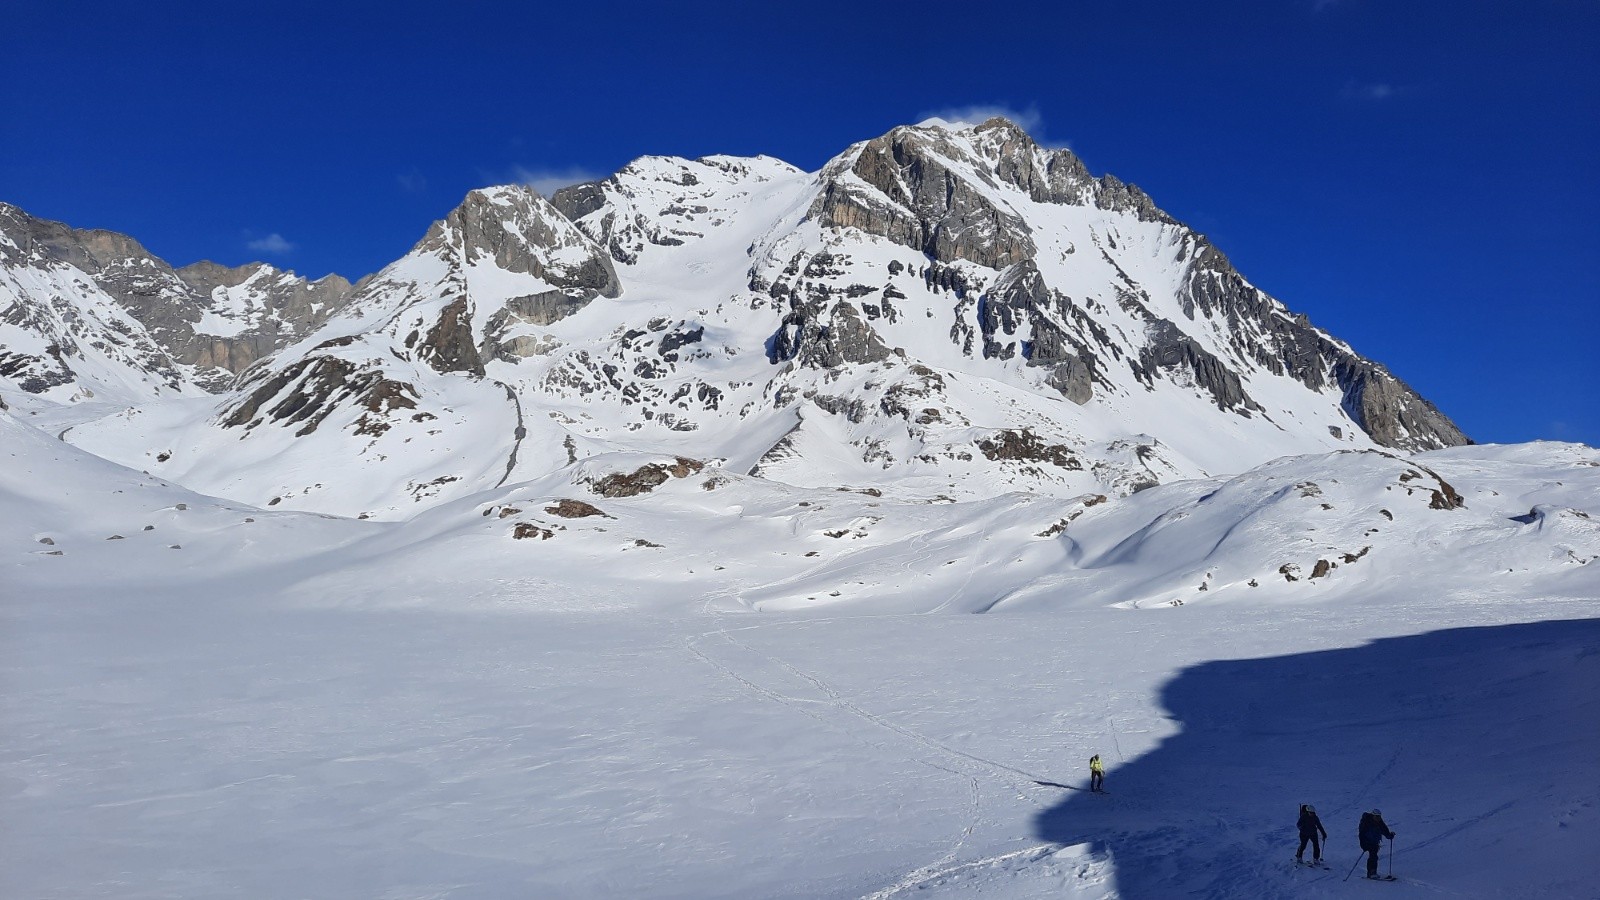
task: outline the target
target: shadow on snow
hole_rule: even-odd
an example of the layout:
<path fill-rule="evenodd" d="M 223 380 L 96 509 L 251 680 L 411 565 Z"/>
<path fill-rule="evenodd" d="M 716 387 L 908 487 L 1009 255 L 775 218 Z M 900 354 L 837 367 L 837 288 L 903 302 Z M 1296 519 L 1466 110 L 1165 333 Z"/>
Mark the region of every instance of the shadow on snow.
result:
<path fill-rule="evenodd" d="M 1355 832 L 1360 812 L 1378 806 L 1398 836 L 1384 862 L 1419 889 L 1463 890 L 1470 895 L 1500 892 L 1579 896 L 1600 881 L 1600 865 L 1589 843 L 1600 820 L 1600 619 L 1446 630 L 1374 641 L 1363 646 L 1260 659 L 1210 662 L 1180 673 L 1162 692 L 1163 707 L 1182 729 L 1146 755 L 1121 763 L 1106 748 L 1108 797 L 1078 792 L 1036 816 L 1035 831 L 1043 840 L 1087 845 L 1115 859 L 1119 894 L 1126 900 L 1179 896 L 1243 897 L 1314 896 L 1336 891 L 1359 854 Z M 1299 803 L 1316 805 L 1328 833 L 1328 872 L 1293 867 Z"/>

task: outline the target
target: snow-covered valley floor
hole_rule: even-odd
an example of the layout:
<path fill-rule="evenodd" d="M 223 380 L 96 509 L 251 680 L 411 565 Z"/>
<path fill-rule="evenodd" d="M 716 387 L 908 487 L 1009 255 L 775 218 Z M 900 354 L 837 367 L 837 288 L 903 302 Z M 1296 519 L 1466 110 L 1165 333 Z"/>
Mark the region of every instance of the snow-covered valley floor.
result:
<path fill-rule="evenodd" d="M 0 610 L 0 811 L 0 895 L 7 897 L 474 897 L 1333 897 L 1373 890 L 1392 896 L 1595 897 L 1600 870 L 1592 849 L 1600 814 L 1600 601 L 1579 599 L 1489 603 L 1396 596 L 1336 607 L 1193 606 L 1151 612 L 1101 608 L 1045 613 L 824 617 L 793 614 L 538 611 L 538 597 L 507 595 L 501 608 L 334 609 L 289 587 L 238 584 L 177 589 L 9 591 Z M 1392 869 L 1406 880 L 1381 887 L 1340 880 L 1356 858 L 1355 819 L 1377 805 L 1397 834 Z M 1331 833 L 1328 871 L 1292 868 L 1296 804 L 1315 803 Z M 1083 792 L 1089 755 L 1108 760 L 1108 797 Z"/>
<path fill-rule="evenodd" d="M 688 465 L 638 495 L 600 487 L 654 471 L 629 454 L 585 460 L 547 477 L 444 503 L 404 523 L 272 510 L 203 495 L 110 462 L 0 416 L 0 898 L 475 898 L 1342 897 L 1374 889 L 1396 897 L 1596 897 L 1600 892 L 1600 525 L 1600 460 L 1581 444 L 1467 448 L 1408 459 L 1369 453 L 1287 458 L 1241 475 L 1071 503 L 1017 493 L 958 504 L 903 503 L 876 492 L 805 488 Z M 1359 813 L 1378 806 L 1395 832 L 1392 884 L 1347 883 Z M 1295 814 L 1313 803 L 1331 834 L 1328 871 L 1293 868 Z M 1084 791 L 1088 757 L 1109 763 L 1106 797 Z"/>

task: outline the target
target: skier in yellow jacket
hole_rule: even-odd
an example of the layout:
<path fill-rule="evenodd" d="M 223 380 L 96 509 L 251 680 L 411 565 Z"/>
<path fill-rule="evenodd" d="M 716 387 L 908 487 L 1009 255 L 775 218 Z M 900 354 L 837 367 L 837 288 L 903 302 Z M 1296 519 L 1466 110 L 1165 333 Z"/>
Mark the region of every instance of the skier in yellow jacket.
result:
<path fill-rule="evenodd" d="M 1099 755 L 1096 754 L 1091 757 L 1090 763 L 1091 779 L 1090 790 L 1093 792 L 1104 792 L 1103 788 L 1104 776 L 1104 769 Z"/>

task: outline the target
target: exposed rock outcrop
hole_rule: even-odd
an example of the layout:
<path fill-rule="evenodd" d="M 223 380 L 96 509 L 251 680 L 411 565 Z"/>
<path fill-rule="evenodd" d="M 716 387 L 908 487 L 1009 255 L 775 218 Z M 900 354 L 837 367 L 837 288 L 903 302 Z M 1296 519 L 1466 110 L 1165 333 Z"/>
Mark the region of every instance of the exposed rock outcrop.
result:
<path fill-rule="evenodd" d="M 891 357 L 892 351 L 865 320 L 859 310 L 848 301 L 829 302 L 825 299 L 798 303 L 785 318 L 779 331 L 770 341 L 770 356 L 775 361 L 795 360 L 799 365 L 812 368 L 831 369 L 847 364 L 864 364 L 881 362 Z"/>
<path fill-rule="evenodd" d="M 616 298 L 622 290 L 610 257 L 542 196 L 527 187 L 511 186 L 473 191 L 443 220 L 434 225 L 414 252 L 443 258 L 451 268 L 454 281 L 485 319 L 482 341 L 472 353 L 462 341 L 470 342 L 470 334 L 440 331 L 439 337 L 452 345 L 432 358 L 448 370 L 481 374 L 483 361 L 496 358 L 512 362 L 537 354 L 547 345 L 533 330 L 549 326 L 587 307 L 595 298 Z M 475 272 L 481 269 L 528 276 L 529 293 L 477 296 Z"/>
<path fill-rule="evenodd" d="M 305 358 L 296 364 L 262 379 L 255 387 L 220 418 L 222 427 L 254 428 L 265 422 L 299 426 L 295 436 L 304 436 L 314 432 L 327 417 L 342 408 L 352 405 L 378 417 L 399 409 L 414 409 L 419 395 L 414 385 L 388 380 L 380 370 L 358 367 L 355 363 L 339 357 L 318 355 Z M 363 416 L 356 428 L 358 433 L 378 434 L 387 429 L 377 426 L 380 419 Z"/>
<path fill-rule="evenodd" d="M 977 445 L 985 457 L 993 461 L 1008 461 L 1028 463 L 1046 463 L 1065 469 L 1082 469 L 1082 464 L 1068 447 L 1056 444 L 1048 444 L 1036 434 L 1026 429 L 1016 430 L 1003 430 L 979 441 Z"/>
<path fill-rule="evenodd" d="M 705 466 L 703 462 L 678 456 L 671 465 L 655 463 L 648 464 L 628 473 L 615 473 L 596 480 L 591 484 L 591 488 L 597 495 L 610 498 L 630 497 L 648 493 L 673 478 L 684 478 L 702 471 Z"/>
<path fill-rule="evenodd" d="M 462 372 L 481 377 L 486 373 L 474 343 L 470 308 L 466 297 L 460 297 L 444 307 L 433 326 L 415 348 L 419 357 L 440 373 Z"/>
<path fill-rule="evenodd" d="M 856 228 L 921 251 L 938 261 L 965 259 L 996 269 L 1032 257 L 1036 251 L 1027 223 L 1013 211 L 995 205 L 964 177 L 951 169 L 950 160 L 963 152 L 937 129 L 900 128 L 864 144 L 852 160 L 848 155 L 823 172 L 825 187 L 810 211 L 825 227 Z"/>

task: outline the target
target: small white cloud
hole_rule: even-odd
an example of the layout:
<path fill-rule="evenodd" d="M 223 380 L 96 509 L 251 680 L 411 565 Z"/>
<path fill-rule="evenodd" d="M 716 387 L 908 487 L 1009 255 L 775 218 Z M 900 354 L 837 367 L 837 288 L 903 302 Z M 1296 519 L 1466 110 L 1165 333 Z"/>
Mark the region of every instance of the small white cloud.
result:
<path fill-rule="evenodd" d="M 1341 91 L 1341 96 L 1347 100 L 1374 102 L 1382 102 L 1393 98 L 1399 93 L 1399 89 L 1389 83 L 1365 83 L 1349 80 Z"/>
<path fill-rule="evenodd" d="M 560 188 L 584 182 L 598 180 L 606 175 L 577 167 L 569 167 L 562 169 L 533 169 L 518 165 L 512 168 L 512 180 L 533 189 L 543 196 L 548 197 Z"/>
<path fill-rule="evenodd" d="M 1313 12 L 1320 13 L 1339 4 L 1341 0 L 1313 0 Z"/>
<path fill-rule="evenodd" d="M 281 255 L 289 253 L 295 249 L 295 245 L 284 238 L 278 233 L 274 232 L 262 238 L 248 241 L 246 245 L 250 250 L 271 255 Z"/>
<path fill-rule="evenodd" d="M 979 104 L 941 109 L 922 113 L 918 117 L 919 121 L 938 119 L 950 124 L 968 126 L 981 124 L 991 118 L 1002 117 L 1009 120 L 1031 134 L 1040 129 L 1043 123 L 1037 107 L 1031 106 L 1021 110 L 998 104 L 988 105 Z"/>
<path fill-rule="evenodd" d="M 401 189 L 409 193 L 421 193 L 427 190 L 428 182 L 424 175 L 417 169 L 413 169 L 396 177 Z"/>

